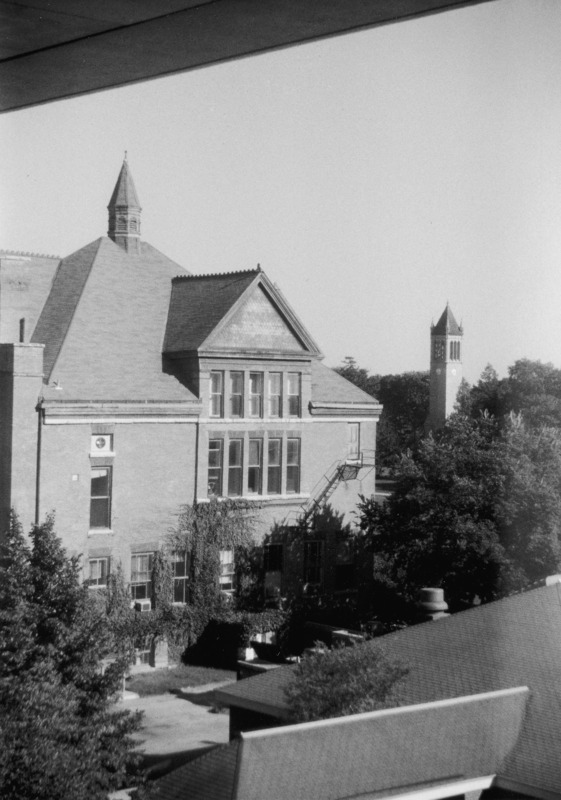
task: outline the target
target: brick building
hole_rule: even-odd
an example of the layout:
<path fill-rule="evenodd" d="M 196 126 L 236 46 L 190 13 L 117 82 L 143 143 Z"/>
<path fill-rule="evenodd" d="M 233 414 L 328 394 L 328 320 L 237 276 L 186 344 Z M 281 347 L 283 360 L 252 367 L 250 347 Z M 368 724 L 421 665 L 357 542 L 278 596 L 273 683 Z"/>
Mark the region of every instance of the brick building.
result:
<path fill-rule="evenodd" d="M 174 523 L 181 505 L 217 495 L 260 500 L 260 533 L 264 536 L 275 522 L 288 524 L 327 500 L 347 522 L 360 494 L 373 494 L 376 425 L 381 409 L 376 401 L 323 365 L 321 351 L 275 285 L 260 268 L 236 273 L 193 276 L 140 238 L 141 208 L 126 159 L 109 203 L 109 233 L 59 261 L 31 256 L 26 268 L 0 260 L 0 282 L 11 281 L 12 291 L 0 307 L 0 509 L 3 529 L 12 506 L 26 528 L 54 509 L 57 532 L 70 552 L 83 554 L 85 576 L 102 586 L 113 562 L 120 562 L 137 598 L 148 596 L 150 558 Z M 322 581 L 322 542 L 307 548 L 308 567 L 313 556 L 316 579 Z M 18 274 L 29 284 L 28 302 L 15 302 Z M 271 581 L 282 580 L 282 554 L 275 550 Z"/>

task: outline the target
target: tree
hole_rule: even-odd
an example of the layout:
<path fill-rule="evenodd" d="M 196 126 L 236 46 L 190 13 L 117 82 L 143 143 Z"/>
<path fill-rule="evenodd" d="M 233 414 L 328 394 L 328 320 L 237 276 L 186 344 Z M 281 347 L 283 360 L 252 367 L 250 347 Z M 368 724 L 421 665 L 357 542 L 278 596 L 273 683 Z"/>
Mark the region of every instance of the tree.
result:
<path fill-rule="evenodd" d="M 399 683 L 409 670 L 402 662 L 388 657 L 381 646 L 368 643 L 312 653 L 304 657 L 296 668 L 294 681 L 289 684 L 286 690 L 286 697 L 289 708 L 289 717 L 292 722 L 305 722 L 360 713 L 399 705 Z"/>
<path fill-rule="evenodd" d="M 190 554 L 191 568 L 191 584 L 190 605 L 212 614 L 222 603 L 223 597 L 220 584 L 220 551 L 232 551 L 234 555 L 234 564 L 244 561 L 254 542 L 254 532 L 255 514 L 260 505 L 236 499 L 210 497 L 208 502 L 196 503 L 191 506 L 184 506 L 180 514 L 177 529 L 169 535 L 166 545 L 167 549 L 173 552 L 186 552 Z M 243 574 L 238 568 L 237 573 L 239 591 L 243 591 L 245 587 Z"/>
<path fill-rule="evenodd" d="M 560 562 L 561 508 L 561 436 L 558 430 L 546 429 L 536 432 L 513 416 L 502 430 L 497 421 L 488 415 L 475 420 L 456 413 L 437 434 L 428 436 L 414 453 L 403 456 L 397 471 L 398 479 L 395 493 L 381 506 L 366 498 L 360 504 L 361 524 L 373 550 L 377 577 L 413 600 L 421 586 L 443 587 L 453 609 L 472 603 L 476 595 L 484 602 L 524 586 L 557 570 Z"/>
<path fill-rule="evenodd" d="M 102 671 L 102 659 L 110 653 L 112 645 L 104 611 L 88 596 L 88 589 L 80 583 L 78 558 L 68 558 L 54 532 L 54 519 L 33 528 L 29 545 L 17 519 L 13 517 L 4 542 L 0 578 L 0 705 L 2 711 L 2 725 L 0 733 L 0 794 L 4 800 L 28 799 L 71 800 L 78 797 L 106 798 L 108 791 L 122 785 L 135 761 L 131 736 L 140 726 L 140 715 L 113 709 L 113 701 L 121 685 L 123 665 L 117 663 Z"/>
<path fill-rule="evenodd" d="M 408 372 L 396 375 L 370 375 L 366 369 L 357 367 L 355 360 L 351 357 L 347 357 L 343 365 L 335 369 L 338 373 L 367 393 L 377 398 L 383 406 L 383 410 L 378 427 L 377 444 L 377 462 L 379 467 L 390 467 L 399 454 L 416 447 L 424 435 L 424 427 L 428 412 L 429 398 L 429 372 Z"/>

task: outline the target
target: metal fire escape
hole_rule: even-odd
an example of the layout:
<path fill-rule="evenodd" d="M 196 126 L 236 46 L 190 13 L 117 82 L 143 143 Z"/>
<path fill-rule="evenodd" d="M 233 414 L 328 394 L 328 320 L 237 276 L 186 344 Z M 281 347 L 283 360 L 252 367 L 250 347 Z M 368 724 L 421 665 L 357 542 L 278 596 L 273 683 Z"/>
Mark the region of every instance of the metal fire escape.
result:
<path fill-rule="evenodd" d="M 365 477 L 374 467 L 374 452 L 370 453 L 363 451 L 357 457 L 334 462 L 317 483 L 306 502 L 301 505 L 299 511 L 293 511 L 289 513 L 284 521 L 283 525 L 297 524 L 303 527 L 308 527 L 313 515 L 324 507 L 340 483 L 358 479 L 361 470 L 367 470 L 361 477 Z"/>

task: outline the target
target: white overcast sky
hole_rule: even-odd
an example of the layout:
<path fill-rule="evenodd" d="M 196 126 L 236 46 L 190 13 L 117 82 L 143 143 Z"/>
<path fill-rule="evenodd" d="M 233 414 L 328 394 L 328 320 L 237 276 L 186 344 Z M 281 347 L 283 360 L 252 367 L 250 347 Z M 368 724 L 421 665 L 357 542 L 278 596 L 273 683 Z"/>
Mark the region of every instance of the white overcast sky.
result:
<path fill-rule="evenodd" d="M 370 371 L 385 374 L 428 368 L 430 322 L 438 319 L 448 299 L 457 318 L 465 323 L 464 374 L 473 383 L 489 361 L 501 374 L 521 356 L 561 364 L 561 2 L 557 0 L 496 0 L 483 4 L 281 50 L 182 74 L 0 116 L 0 247 L 65 256 L 107 232 L 107 205 L 126 151 L 141 203 L 143 238 L 194 273 L 242 270 L 260 265 L 283 292 L 323 350 L 327 366 L 336 366 L 349 354 Z"/>

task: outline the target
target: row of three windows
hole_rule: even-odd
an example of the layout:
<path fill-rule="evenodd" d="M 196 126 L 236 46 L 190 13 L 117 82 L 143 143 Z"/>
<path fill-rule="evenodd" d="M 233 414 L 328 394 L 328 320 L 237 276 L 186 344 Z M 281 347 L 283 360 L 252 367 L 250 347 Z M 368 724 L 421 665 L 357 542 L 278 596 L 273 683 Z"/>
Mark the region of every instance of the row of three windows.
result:
<path fill-rule="evenodd" d="M 213 439 L 209 441 L 208 474 L 208 489 L 209 495 L 241 496 L 247 494 L 266 494 L 275 495 L 283 493 L 283 438 L 269 438 L 267 442 L 267 461 L 264 465 L 264 439 L 251 437 L 248 441 L 247 470 L 244 476 L 244 439 L 238 439 Z M 300 493 L 300 438 L 287 438 L 286 443 L 285 493 Z M 225 450 L 227 454 L 227 464 L 224 463 Z"/>
<path fill-rule="evenodd" d="M 213 371 L 210 375 L 210 406 L 209 413 L 211 417 L 219 417 L 242 418 L 246 416 L 253 418 L 279 418 L 283 416 L 283 397 L 286 392 L 285 414 L 290 417 L 299 417 L 301 413 L 301 373 L 286 373 L 286 387 L 283 386 L 283 372 L 268 372 L 266 378 L 267 391 L 265 395 L 265 372 L 249 372 L 247 391 L 248 397 L 247 409 L 244 402 L 245 392 L 245 373 L 241 371 L 231 371 L 227 373 L 220 371 Z M 225 410 L 225 395 L 227 404 Z"/>

